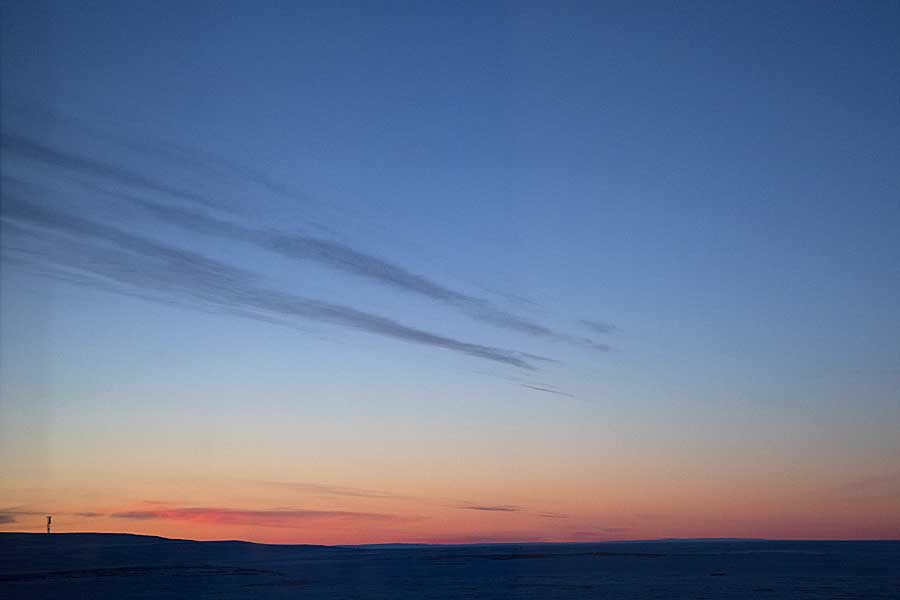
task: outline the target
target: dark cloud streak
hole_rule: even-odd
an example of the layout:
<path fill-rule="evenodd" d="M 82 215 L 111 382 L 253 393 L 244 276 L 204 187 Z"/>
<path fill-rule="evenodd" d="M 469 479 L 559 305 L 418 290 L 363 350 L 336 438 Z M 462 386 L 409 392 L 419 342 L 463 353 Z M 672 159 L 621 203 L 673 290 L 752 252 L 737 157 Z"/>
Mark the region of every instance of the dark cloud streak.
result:
<path fill-rule="evenodd" d="M 471 510 L 493 512 L 519 512 L 523 509 L 519 507 L 510 505 L 483 505 L 465 504 L 456 506 L 455 508 L 467 510 Z"/>
<path fill-rule="evenodd" d="M 212 507 L 194 507 L 186 508 L 161 506 L 153 508 L 115 512 L 109 516 L 116 518 L 138 520 L 164 520 L 209 522 L 228 525 L 244 525 L 282 527 L 295 527 L 311 520 L 333 519 L 370 520 L 385 520 L 398 518 L 392 515 L 377 513 L 329 510 L 289 509 L 270 509 L 258 510 Z"/>
<path fill-rule="evenodd" d="M 13 508 L 0 510 L 0 524 L 8 524 L 22 522 L 17 518 L 22 516 L 29 517 L 52 515 L 74 516 L 84 518 L 95 518 L 105 516 L 101 513 L 93 512 L 63 512 L 48 510 L 44 511 L 34 510 L 21 510 Z"/>
<path fill-rule="evenodd" d="M 2 133 L 2 150 L 7 152 L 79 175 L 85 175 L 103 180 L 108 180 L 134 188 L 142 189 L 154 193 L 161 193 L 174 198 L 209 205 L 209 201 L 200 194 L 168 185 L 121 166 L 78 155 L 48 146 L 24 136 L 11 133 Z"/>
<path fill-rule="evenodd" d="M 512 330 L 532 336 L 603 350 L 608 348 L 589 339 L 557 332 L 539 324 L 501 310 L 484 300 L 448 288 L 421 275 L 415 274 L 400 266 L 336 241 L 297 233 L 288 234 L 272 230 L 260 230 L 240 225 L 190 209 L 141 200 L 139 204 L 163 221 L 199 233 L 251 244 L 293 260 L 307 260 L 391 287 L 419 295 L 463 310 L 468 316 L 497 327 Z"/>
<path fill-rule="evenodd" d="M 448 350 L 529 370 L 535 368 L 515 352 L 462 341 L 402 324 L 388 318 L 341 305 L 319 301 L 255 285 L 256 278 L 253 274 L 190 251 L 176 248 L 112 227 L 20 199 L 8 193 L 4 186 L 3 203 L 3 221 L 53 231 L 75 240 L 70 252 L 49 257 L 56 263 L 120 285 L 134 286 L 139 290 L 186 297 L 205 304 L 229 310 L 240 316 L 253 317 L 261 313 L 269 319 L 298 318 L 335 324 L 399 340 Z M 51 243 L 51 253 L 58 244 Z"/>
<path fill-rule="evenodd" d="M 524 383 L 521 386 L 532 390 L 558 395 L 569 397 L 575 397 L 573 394 L 542 386 Z"/>
<path fill-rule="evenodd" d="M 566 334 L 506 311 L 483 299 L 455 290 L 389 261 L 334 240 L 296 233 L 289 234 L 271 230 L 262 230 L 240 225 L 186 208 L 132 198 L 161 219 L 184 228 L 207 235 L 249 243 L 291 259 L 310 261 L 410 293 L 416 294 L 455 308 L 470 317 L 493 326 L 549 340 L 597 350 L 608 350 L 608 346 L 597 343 L 589 338 Z M 52 147 L 19 134 L 3 133 L 2 144 L 4 152 L 34 161 L 85 178 L 116 183 L 134 189 L 209 208 L 216 205 L 206 197 L 189 190 L 169 185 L 125 167 Z M 118 136 L 107 134 L 108 139 L 122 146 L 158 156 L 182 166 L 186 164 L 214 175 L 236 174 L 285 197 L 297 198 L 297 193 L 255 171 L 180 145 L 130 142 Z"/>
<path fill-rule="evenodd" d="M 356 497 L 377 499 L 404 498 L 404 496 L 382 491 L 351 487 L 316 483 L 302 482 L 288 482 L 267 481 L 258 483 L 304 492 L 313 493 L 331 496 L 339 496 Z"/>

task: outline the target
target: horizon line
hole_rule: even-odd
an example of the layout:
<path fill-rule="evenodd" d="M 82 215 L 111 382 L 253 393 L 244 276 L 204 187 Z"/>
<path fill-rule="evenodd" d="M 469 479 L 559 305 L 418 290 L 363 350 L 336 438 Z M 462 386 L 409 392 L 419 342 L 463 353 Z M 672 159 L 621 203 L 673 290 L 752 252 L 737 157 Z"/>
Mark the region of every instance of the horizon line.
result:
<path fill-rule="evenodd" d="M 141 533 L 79 531 L 50 533 L 31 531 L 1 531 L 0 535 L 21 535 L 50 537 L 83 535 L 102 536 L 124 536 L 148 538 L 177 542 L 210 543 L 237 543 L 267 546 L 302 546 L 324 548 L 358 548 L 399 546 L 410 547 L 477 546 L 542 545 L 555 545 L 639 543 L 684 542 L 692 543 L 763 542 L 811 542 L 826 543 L 849 542 L 900 542 L 900 538 L 825 538 L 821 539 L 803 538 L 708 537 L 693 538 L 689 537 L 681 538 L 677 537 L 638 539 L 603 539 L 576 541 L 548 541 L 538 540 L 463 542 L 406 542 L 402 541 L 353 544 L 319 544 L 298 542 L 294 543 L 273 543 L 236 539 L 203 539 L 175 538 Z"/>

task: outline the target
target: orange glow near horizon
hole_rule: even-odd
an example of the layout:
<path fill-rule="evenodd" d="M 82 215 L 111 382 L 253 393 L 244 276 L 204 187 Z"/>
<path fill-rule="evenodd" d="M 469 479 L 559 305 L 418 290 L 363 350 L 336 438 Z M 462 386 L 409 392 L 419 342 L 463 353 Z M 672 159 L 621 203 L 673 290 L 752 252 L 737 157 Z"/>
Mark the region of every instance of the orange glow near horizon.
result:
<path fill-rule="evenodd" d="M 314 484 L 258 484 L 258 492 L 269 496 L 267 503 L 144 500 L 104 506 L 68 505 L 31 502 L 5 508 L 0 531 L 44 531 L 44 512 L 54 515 L 53 532 L 116 532 L 202 540 L 237 539 L 262 543 L 305 544 L 536 542 L 575 542 L 672 538 L 701 538 L 724 537 L 790 539 L 900 539 L 900 509 L 877 496 L 848 498 L 840 493 L 814 499 L 739 499 L 721 495 L 714 501 L 691 503 L 679 501 L 678 494 L 672 494 L 668 502 L 656 504 L 620 492 L 617 497 L 585 496 L 564 506 L 551 501 L 477 503 L 467 500 L 407 496 L 360 488 Z M 247 485 L 215 490 L 217 497 L 235 499 L 247 496 Z"/>

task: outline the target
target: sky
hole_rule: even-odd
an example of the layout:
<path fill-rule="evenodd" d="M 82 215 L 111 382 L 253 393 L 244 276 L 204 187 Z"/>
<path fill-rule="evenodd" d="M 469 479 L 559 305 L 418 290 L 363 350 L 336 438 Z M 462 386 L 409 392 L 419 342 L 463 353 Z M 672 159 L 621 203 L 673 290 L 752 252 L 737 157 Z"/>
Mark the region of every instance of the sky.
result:
<path fill-rule="evenodd" d="M 900 538 L 900 16 L 898 2 L 485 3 L 45 2 L 2 3 L 2 259 L 0 273 L 0 531 L 41 531 L 51 513 L 56 531 L 118 531 L 187 538 L 292 543 L 580 541 L 675 537 Z"/>

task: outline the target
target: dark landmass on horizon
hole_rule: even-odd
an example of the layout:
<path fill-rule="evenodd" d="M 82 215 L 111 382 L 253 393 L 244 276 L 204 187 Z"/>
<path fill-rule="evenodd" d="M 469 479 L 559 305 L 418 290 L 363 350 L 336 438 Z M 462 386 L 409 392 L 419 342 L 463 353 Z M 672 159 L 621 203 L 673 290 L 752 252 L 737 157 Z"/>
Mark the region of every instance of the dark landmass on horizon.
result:
<path fill-rule="evenodd" d="M 523 545 L 580 545 L 603 544 L 656 543 L 715 543 L 740 542 L 900 542 L 900 538 L 848 538 L 818 539 L 793 538 L 737 537 L 705 537 L 629 539 L 604 539 L 573 541 L 532 541 L 528 540 L 514 541 L 454 542 L 380 542 L 360 544 L 317 544 L 295 543 L 272 543 L 235 539 L 209 539 L 173 538 L 144 534 L 121 532 L 55 532 L 49 535 L 43 532 L 23 532 L 0 532 L 0 540 L 5 536 L 33 536 L 43 538 L 69 536 L 91 536 L 115 538 L 143 539 L 176 542 L 211 543 L 229 543 L 265 546 L 316 548 L 369 548 L 376 549 L 434 547 L 485 546 Z"/>
<path fill-rule="evenodd" d="M 854 598 L 869 600 L 895 598 L 900 585 L 900 540 L 799 541 L 732 538 L 560 543 L 390 544 L 343 546 L 261 544 L 241 541 L 197 541 L 131 534 L 89 533 L 0 533 L 0 598 L 298 598 L 442 599 L 447 598 L 512 599 L 521 598 L 674 598 L 707 597 L 733 599 Z"/>

